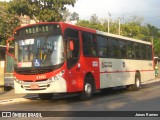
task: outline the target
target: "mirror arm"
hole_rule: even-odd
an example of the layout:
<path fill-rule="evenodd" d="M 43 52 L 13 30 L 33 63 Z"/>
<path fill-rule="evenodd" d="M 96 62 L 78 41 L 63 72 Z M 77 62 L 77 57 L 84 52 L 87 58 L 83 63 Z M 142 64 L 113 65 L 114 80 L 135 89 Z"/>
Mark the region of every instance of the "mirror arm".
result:
<path fill-rule="evenodd" d="M 8 52 L 9 50 L 9 42 L 13 41 L 15 39 L 12 37 L 6 40 L 6 54 L 7 54 L 15 59 L 16 59 L 14 55 Z"/>

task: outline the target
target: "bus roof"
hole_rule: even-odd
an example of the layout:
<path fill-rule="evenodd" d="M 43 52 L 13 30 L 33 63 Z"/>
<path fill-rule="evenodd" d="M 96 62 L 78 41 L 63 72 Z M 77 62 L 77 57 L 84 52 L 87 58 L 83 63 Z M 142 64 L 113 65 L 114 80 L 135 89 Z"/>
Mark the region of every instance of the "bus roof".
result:
<path fill-rule="evenodd" d="M 111 37 L 117 38 L 125 40 L 130 41 L 141 43 L 147 44 L 151 45 L 151 42 L 144 41 L 137 39 L 127 37 L 119 35 L 117 35 L 109 33 L 104 32 L 97 30 L 97 34 L 102 35 L 108 36 Z"/>
<path fill-rule="evenodd" d="M 97 33 L 97 34 L 107 36 L 121 39 L 129 41 L 132 41 L 140 43 L 147 44 L 151 45 L 151 42 L 144 41 L 137 39 L 127 37 L 119 35 L 115 35 L 115 34 L 108 33 L 101 31 L 89 28 L 76 25 L 68 24 L 70 23 L 58 22 L 38 22 L 40 23 L 29 24 L 25 26 L 21 26 L 15 29 L 16 30 L 27 27 L 34 25 L 41 24 L 57 24 L 55 23 L 67 26 L 71 27 L 69 28 L 79 29 L 79 30 L 88 32 Z"/>
<path fill-rule="evenodd" d="M 151 45 L 151 42 L 145 41 L 138 39 L 131 38 L 119 35 L 117 35 L 105 32 L 97 30 L 84 27 L 76 25 L 74 25 L 66 23 L 62 23 L 60 24 L 65 24 L 73 27 L 74 29 L 75 27 L 80 30 L 89 31 L 89 30 L 92 31 L 96 32 L 97 34 L 107 36 L 121 39 L 125 40 L 130 41 L 141 43 Z"/>

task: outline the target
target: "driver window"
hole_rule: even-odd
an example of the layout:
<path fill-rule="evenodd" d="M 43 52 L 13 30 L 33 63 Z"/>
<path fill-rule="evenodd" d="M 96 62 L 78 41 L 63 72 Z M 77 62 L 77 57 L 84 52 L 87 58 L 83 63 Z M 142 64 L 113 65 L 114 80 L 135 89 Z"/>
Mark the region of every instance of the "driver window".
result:
<path fill-rule="evenodd" d="M 79 32 L 76 30 L 68 28 L 68 29 L 65 30 L 65 37 L 67 41 L 66 44 L 67 42 L 67 64 L 68 68 L 70 68 L 75 64 L 78 62 L 79 54 L 80 53 L 79 50 L 80 52 L 79 47 L 80 49 L 79 44 Z M 70 50 L 70 40 L 74 41 L 73 42 L 74 48 L 74 50 Z"/>

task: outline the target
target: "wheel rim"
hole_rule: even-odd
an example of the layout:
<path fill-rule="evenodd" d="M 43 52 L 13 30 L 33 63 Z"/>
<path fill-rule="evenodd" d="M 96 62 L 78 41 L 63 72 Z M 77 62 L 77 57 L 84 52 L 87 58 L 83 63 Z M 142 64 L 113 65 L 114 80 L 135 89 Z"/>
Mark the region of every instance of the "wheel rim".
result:
<path fill-rule="evenodd" d="M 92 91 L 92 87 L 91 84 L 87 83 L 85 85 L 85 93 L 88 95 L 90 95 Z"/>
<path fill-rule="evenodd" d="M 137 88 L 140 88 L 140 81 L 138 77 L 136 80 L 136 84 Z"/>

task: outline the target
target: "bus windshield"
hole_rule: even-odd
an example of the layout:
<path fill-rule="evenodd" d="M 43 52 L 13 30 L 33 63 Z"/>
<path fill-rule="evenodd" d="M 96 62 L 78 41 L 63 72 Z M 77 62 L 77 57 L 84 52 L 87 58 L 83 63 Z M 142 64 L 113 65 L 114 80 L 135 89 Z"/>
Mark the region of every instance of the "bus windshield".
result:
<path fill-rule="evenodd" d="M 61 34 L 57 34 L 53 33 L 55 34 L 44 34 L 36 35 L 34 36 L 33 34 L 26 37 L 18 37 L 18 40 L 15 40 L 15 55 L 16 59 L 17 59 L 15 63 L 15 67 L 21 68 L 26 67 L 38 67 L 51 66 L 60 64 L 64 62 L 64 48 L 62 36 Z"/>

